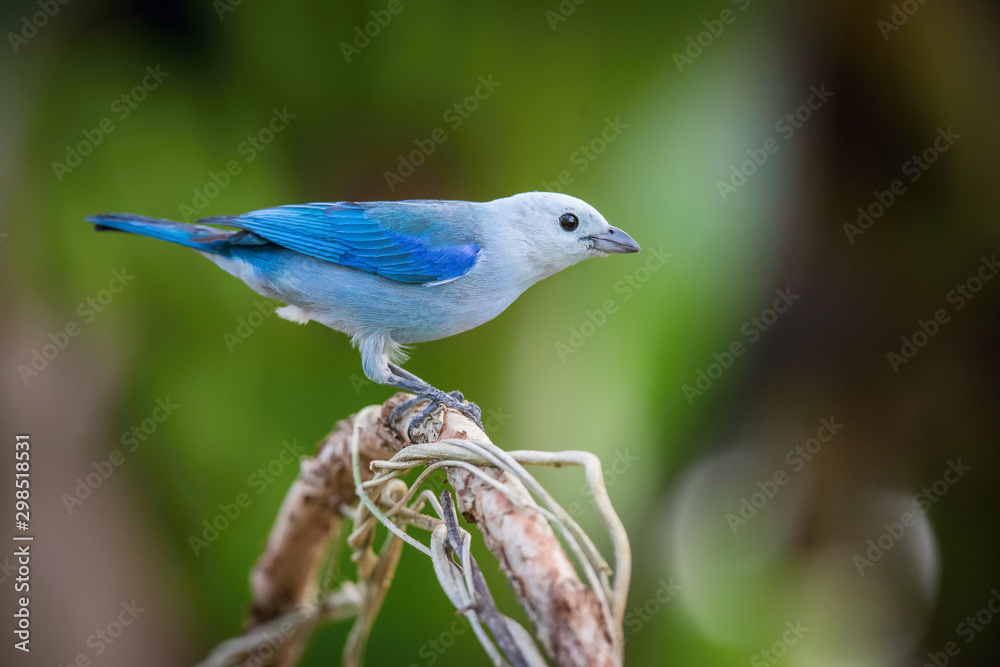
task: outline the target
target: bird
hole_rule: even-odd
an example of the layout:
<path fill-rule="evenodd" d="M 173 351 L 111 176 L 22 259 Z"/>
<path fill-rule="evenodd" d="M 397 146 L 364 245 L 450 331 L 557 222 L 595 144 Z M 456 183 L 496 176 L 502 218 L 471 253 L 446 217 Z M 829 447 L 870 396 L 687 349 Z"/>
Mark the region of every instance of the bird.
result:
<path fill-rule="evenodd" d="M 458 410 L 482 428 L 481 410 L 458 391 L 444 392 L 402 368 L 409 346 L 462 333 L 494 319 L 532 285 L 583 260 L 607 255 L 641 252 L 634 238 L 608 223 L 594 207 L 570 195 L 551 192 L 527 192 L 485 202 L 425 200 L 314 203 L 278 206 L 241 214 L 202 218 L 193 224 L 126 213 L 97 214 L 86 218 L 99 231 L 120 231 L 167 241 L 195 250 L 259 294 L 286 304 L 275 311 L 281 318 L 300 324 L 315 321 L 348 335 L 360 353 L 364 373 L 372 381 L 416 395 L 397 406 L 391 419 L 425 399 L 429 403 L 411 421 L 408 431 L 442 405 Z"/>

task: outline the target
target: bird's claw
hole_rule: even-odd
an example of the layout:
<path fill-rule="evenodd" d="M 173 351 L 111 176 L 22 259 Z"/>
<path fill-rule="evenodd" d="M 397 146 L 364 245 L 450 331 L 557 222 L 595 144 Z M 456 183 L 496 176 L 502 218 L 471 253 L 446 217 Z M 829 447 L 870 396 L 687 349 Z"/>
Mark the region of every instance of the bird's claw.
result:
<path fill-rule="evenodd" d="M 451 408 L 459 412 L 475 423 L 482 430 L 481 409 L 474 403 L 465 401 L 461 391 L 443 392 L 432 388 L 432 391 L 416 396 L 397 405 L 390 414 L 390 423 L 393 422 L 415 404 L 428 399 L 429 403 L 411 419 L 406 433 L 412 442 L 414 434 L 414 427 L 420 424 L 441 405 Z"/>
<path fill-rule="evenodd" d="M 451 406 L 472 421 L 482 430 L 484 429 L 481 418 L 482 412 L 478 405 L 470 401 L 464 402 L 460 400 L 455 406 Z"/>
<path fill-rule="evenodd" d="M 471 420 L 481 429 L 483 429 L 481 418 L 481 409 L 474 403 L 470 401 L 466 402 L 462 392 L 456 390 L 451 392 L 444 393 L 440 402 L 447 406 L 456 410 Z"/>
<path fill-rule="evenodd" d="M 389 423 L 393 424 L 406 412 L 414 405 L 419 402 L 425 400 L 425 397 L 417 396 L 416 397 L 403 401 L 395 406 L 392 410 L 389 417 Z"/>
<path fill-rule="evenodd" d="M 482 412 L 478 405 L 470 401 L 465 401 L 464 395 L 461 391 L 456 390 L 446 393 L 457 400 L 457 404 L 450 406 L 457 410 L 474 422 L 483 430 L 483 425 L 481 420 Z"/>

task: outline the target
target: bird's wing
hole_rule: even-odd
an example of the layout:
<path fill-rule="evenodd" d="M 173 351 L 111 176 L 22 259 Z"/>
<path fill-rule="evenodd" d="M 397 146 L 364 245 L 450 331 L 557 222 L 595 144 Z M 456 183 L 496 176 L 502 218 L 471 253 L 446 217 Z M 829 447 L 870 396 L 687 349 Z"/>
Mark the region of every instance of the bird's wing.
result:
<path fill-rule="evenodd" d="M 355 203 L 351 202 L 321 203 L 282 206 L 239 215 L 208 218 L 201 222 L 237 227 L 283 247 L 320 259 L 373 273 L 404 283 L 442 283 L 461 277 L 470 271 L 481 251 L 466 225 L 462 225 L 465 202 L 414 200 L 416 201 Z"/>

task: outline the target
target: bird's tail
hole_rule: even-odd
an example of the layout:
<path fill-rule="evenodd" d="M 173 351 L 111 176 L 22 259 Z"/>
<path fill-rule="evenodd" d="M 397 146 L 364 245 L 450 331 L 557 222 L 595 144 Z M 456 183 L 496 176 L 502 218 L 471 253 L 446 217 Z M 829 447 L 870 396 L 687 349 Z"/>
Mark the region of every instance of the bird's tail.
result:
<path fill-rule="evenodd" d="M 146 236 L 171 242 L 202 251 L 216 253 L 220 252 L 225 248 L 231 247 L 230 240 L 233 235 L 240 233 L 207 226 L 190 224 L 132 214 L 109 213 L 90 216 L 87 221 L 94 223 L 96 231 L 114 230 Z"/>

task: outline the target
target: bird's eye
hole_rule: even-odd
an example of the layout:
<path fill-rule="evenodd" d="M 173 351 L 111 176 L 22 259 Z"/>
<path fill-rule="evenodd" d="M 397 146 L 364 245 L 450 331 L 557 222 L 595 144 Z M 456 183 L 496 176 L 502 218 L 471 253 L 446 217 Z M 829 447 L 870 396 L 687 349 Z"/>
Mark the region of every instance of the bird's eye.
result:
<path fill-rule="evenodd" d="M 579 221 L 577 216 L 571 213 L 565 213 L 559 217 L 559 223 L 562 229 L 569 232 L 574 231 L 579 225 Z"/>

